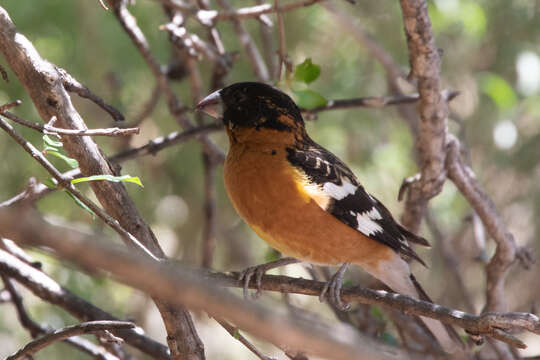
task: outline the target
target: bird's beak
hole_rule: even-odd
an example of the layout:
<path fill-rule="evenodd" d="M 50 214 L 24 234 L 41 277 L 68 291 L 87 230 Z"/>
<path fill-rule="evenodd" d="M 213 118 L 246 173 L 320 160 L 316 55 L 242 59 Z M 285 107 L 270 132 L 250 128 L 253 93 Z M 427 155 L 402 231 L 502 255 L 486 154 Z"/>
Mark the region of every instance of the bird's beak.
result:
<path fill-rule="evenodd" d="M 221 100 L 220 90 L 219 90 L 212 93 L 199 102 L 195 109 L 198 111 L 202 111 L 207 114 L 217 119 L 221 119 L 223 115 L 222 98 Z"/>

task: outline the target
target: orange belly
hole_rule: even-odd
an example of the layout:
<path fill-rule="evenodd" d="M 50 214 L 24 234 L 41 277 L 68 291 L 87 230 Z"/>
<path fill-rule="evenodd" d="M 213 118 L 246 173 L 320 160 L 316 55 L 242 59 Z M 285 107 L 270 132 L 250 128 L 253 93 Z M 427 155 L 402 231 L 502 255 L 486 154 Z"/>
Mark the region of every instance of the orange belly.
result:
<path fill-rule="evenodd" d="M 381 260 L 393 258 L 396 254 L 392 249 L 365 236 L 342 222 L 321 208 L 294 180 L 298 173 L 287 163 L 285 150 L 274 149 L 270 146 L 251 148 L 244 144 L 237 144 L 230 149 L 224 168 L 225 183 L 228 194 L 236 210 L 258 235 L 271 246 L 284 254 L 301 260 L 319 264 L 334 265 L 349 263 L 368 265 L 374 264 Z"/>

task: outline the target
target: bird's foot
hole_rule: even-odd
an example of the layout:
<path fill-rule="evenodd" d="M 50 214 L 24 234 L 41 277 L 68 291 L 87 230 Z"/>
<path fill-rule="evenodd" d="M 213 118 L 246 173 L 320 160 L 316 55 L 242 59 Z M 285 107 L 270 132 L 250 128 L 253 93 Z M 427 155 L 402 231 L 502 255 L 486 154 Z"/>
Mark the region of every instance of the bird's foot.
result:
<path fill-rule="evenodd" d="M 326 299 L 340 310 L 345 311 L 350 310 L 351 306 L 342 302 L 341 297 L 341 290 L 342 288 L 344 275 L 349 264 L 343 264 L 339 269 L 325 285 L 319 296 L 319 300 L 323 303 Z"/>
<path fill-rule="evenodd" d="M 261 286 L 262 277 L 267 271 L 278 267 L 300 262 L 301 261 L 293 258 L 286 257 L 260 265 L 249 267 L 239 273 L 238 281 L 243 281 L 243 295 L 246 300 L 249 298 L 248 293 L 249 284 L 252 277 L 255 275 L 257 292 L 252 295 L 252 299 L 256 299 L 260 297 L 262 293 Z"/>

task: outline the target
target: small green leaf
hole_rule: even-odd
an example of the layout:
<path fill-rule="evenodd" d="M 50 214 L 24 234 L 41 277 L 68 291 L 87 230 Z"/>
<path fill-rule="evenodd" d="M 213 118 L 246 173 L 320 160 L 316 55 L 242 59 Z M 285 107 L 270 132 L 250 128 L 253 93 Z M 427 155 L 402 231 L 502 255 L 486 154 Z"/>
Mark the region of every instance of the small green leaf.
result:
<path fill-rule="evenodd" d="M 86 211 L 90 213 L 95 220 L 95 214 L 87 205 L 82 202 L 77 198 L 70 192 L 69 191 L 65 191 L 66 194 L 74 200 L 76 204 Z"/>
<path fill-rule="evenodd" d="M 91 181 L 101 181 L 99 180 L 118 182 L 127 182 L 134 183 L 142 187 L 144 187 L 139 177 L 133 177 L 129 175 L 117 176 L 103 174 L 101 175 L 95 175 L 87 177 L 83 177 L 71 180 L 72 184 Z"/>
<path fill-rule="evenodd" d="M 483 92 L 487 94 L 500 109 L 506 110 L 514 106 L 517 101 L 517 97 L 512 87 L 505 79 L 498 75 L 491 73 L 484 73 L 481 78 L 481 85 Z"/>
<path fill-rule="evenodd" d="M 279 259 L 280 257 L 280 253 L 274 249 L 269 247 L 265 254 L 265 263 L 274 261 Z"/>
<path fill-rule="evenodd" d="M 45 185 L 49 188 L 52 189 L 56 189 L 57 187 L 57 185 L 52 178 L 48 178 L 44 180 L 43 183 Z"/>
<path fill-rule="evenodd" d="M 320 66 L 312 63 L 311 58 L 306 58 L 304 62 L 296 66 L 295 71 L 295 79 L 298 81 L 304 82 L 308 84 L 312 82 L 318 78 L 320 74 L 321 70 Z"/>
<path fill-rule="evenodd" d="M 233 335 L 234 338 L 238 340 L 240 338 L 240 334 L 238 329 L 235 329 Z"/>
<path fill-rule="evenodd" d="M 293 90 L 293 92 L 296 96 L 298 105 L 302 108 L 309 110 L 314 109 L 320 107 L 327 106 L 328 100 L 320 94 L 312 90 L 308 89 L 306 90 Z"/>
<path fill-rule="evenodd" d="M 383 314 L 379 308 L 379 307 L 373 305 L 371 306 L 370 307 L 370 312 L 372 316 L 382 321 L 384 321 L 384 317 Z"/>
<path fill-rule="evenodd" d="M 385 332 L 382 337 L 382 340 L 387 344 L 393 346 L 398 346 L 399 344 L 399 343 L 395 337 L 389 333 L 387 332 Z"/>
<path fill-rule="evenodd" d="M 44 150 L 46 153 L 57 157 L 65 161 L 70 167 L 74 169 L 79 167 L 77 160 L 69 157 L 61 153 L 54 148 L 49 146 L 46 146 Z"/>
<path fill-rule="evenodd" d="M 63 146 L 62 142 L 54 140 L 49 136 L 47 135 L 43 135 L 43 138 L 42 136 L 45 145 L 48 145 L 52 147 L 58 148 Z"/>

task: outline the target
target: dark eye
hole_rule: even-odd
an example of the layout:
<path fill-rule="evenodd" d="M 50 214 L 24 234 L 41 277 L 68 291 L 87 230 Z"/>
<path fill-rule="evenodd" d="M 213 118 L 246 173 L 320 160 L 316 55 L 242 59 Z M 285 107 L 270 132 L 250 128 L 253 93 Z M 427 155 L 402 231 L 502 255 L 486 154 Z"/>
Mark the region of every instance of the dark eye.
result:
<path fill-rule="evenodd" d="M 234 102 L 238 104 L 241 103 L 242 103 L 247 100 L 247 96 L 246 91 L 248 90 L 244 88 L 239 91 L 235 92 L 234 97 Z"/>

